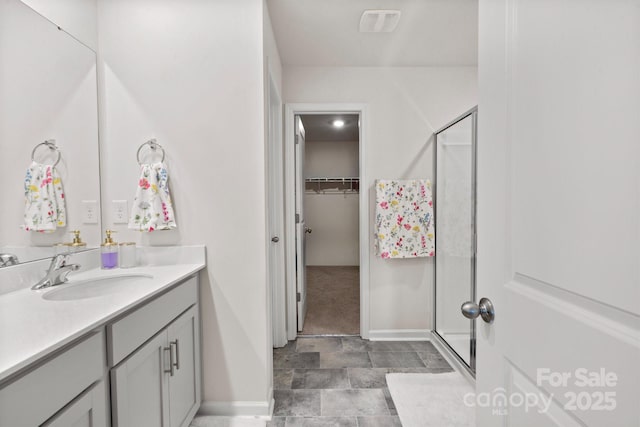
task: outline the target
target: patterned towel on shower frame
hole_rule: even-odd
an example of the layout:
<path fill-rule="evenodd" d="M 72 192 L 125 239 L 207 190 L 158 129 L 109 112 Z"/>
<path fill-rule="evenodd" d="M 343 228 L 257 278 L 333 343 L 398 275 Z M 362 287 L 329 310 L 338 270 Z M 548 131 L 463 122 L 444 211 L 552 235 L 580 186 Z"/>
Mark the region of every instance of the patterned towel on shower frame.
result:
<path fill-rule="evenodd" d="M 413 180 L 376 180 L 376 240 L 377 254 L 383 258 L 400 258 L 433 257 L 435 253 L 435 236 L 433 216 L 433 207 L 430 180 L 417 179 Z"/>

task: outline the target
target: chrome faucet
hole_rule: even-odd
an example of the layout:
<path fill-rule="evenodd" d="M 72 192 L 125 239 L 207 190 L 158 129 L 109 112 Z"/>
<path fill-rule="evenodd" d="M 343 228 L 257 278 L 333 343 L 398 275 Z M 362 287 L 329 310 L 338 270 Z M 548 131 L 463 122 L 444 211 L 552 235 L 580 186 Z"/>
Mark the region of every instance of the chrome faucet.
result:
<path fill-rule="evenodd" d="M 4 267 L 11 266 L 18 264 L 18 258 L 16 255 L 8 253 L 0 253 L 0 267 Z"/>
<path fill-rule="evenodd" d="M 81 266 L 77 264 L 67 264 L 69 256 L 65 254 L 58 254 L 53 257 L 46 276 L 30 289 L 37 290 L 62 284 L 68 281 L 67 275 L 72 271 L 77 271 Z"/>

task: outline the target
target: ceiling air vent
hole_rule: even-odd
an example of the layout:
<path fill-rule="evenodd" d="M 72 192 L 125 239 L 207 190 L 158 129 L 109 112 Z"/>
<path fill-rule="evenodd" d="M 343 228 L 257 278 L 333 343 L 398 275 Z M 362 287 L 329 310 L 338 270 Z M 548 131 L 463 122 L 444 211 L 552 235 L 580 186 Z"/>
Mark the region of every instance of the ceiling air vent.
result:
<path fill-rule="evenodd" d="M 399 21 L 401 14 L 401 10 L 365 10 L 362 15 L 360 20 L 359 31 L 362 32 L 391 32 L 395 30 Z"/>

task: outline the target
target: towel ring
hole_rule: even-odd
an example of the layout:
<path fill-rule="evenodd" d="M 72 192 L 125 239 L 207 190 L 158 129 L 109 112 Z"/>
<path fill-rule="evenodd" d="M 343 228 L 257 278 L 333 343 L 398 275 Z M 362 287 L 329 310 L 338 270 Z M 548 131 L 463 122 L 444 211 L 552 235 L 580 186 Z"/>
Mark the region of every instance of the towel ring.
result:
<path fill-rule="evenodd" d="M 51 139 L 38 144 L 33 148 L 31 155 L 32 161 L 35 162 L 35 154 L 37 150 L 40 146 L 45 146 L 49 148 L 51 150 L 55 150 L 57 153 L 57 158 L 53 165 L 53 166 L 57 166 L 61 158 L 61 153 L 55 142 L 55 140 Z"/>
<path fill-rule="evenodd" d="M 140 159 L 140 154 L 143 147 L 147 145 L 149 146 L 151 150 L 155 151 L 159 148 L 162 152 L 162 157 L 161 162 L 164 162 L 165 158 L 165 151 L 163 147 L 159 144 L 157 143 L 155 138 L 150 140 L 140 145 L 140 146 L 137 151 L 136 157 L 139 164 L 139 165 L 143 165 Z"/>

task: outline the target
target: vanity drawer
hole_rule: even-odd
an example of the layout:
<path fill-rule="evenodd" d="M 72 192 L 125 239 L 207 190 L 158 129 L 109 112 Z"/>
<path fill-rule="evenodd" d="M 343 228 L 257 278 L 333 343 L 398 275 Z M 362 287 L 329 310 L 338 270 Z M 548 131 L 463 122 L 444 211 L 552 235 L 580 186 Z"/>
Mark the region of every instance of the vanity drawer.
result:
<path fill-rule="evenodd" d="M 107 330 L 108 344 L 107 357 L 108 365 L 112 367 L 118 364 L 136 349 L 162 329 L 186 310 L 197 302 L 198 294 L 198 283 L 197 276 L 192 276 L 172 289 L 131 313 L 108 325 Z"/>
<path fill-rule="evenodd" d="M 69 348 L 64 350 L 21 377 L 0 389 L 0 426 L 11 426 L 15 427 L 39 425 L 70 402 L 84 390 L 97 380 L 103 377 L 106 368 L 105 357 L 105 341 L 104 332 L 100 330 L 81 342 Z"/>

